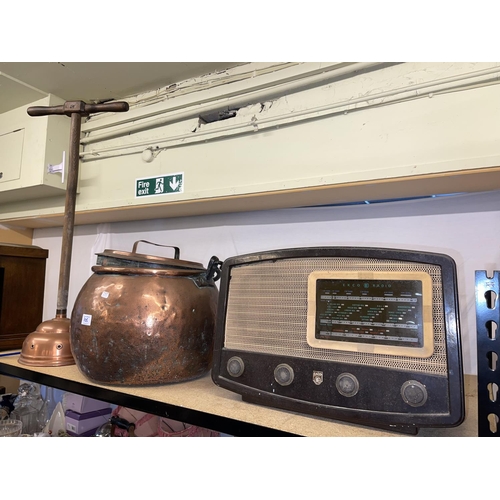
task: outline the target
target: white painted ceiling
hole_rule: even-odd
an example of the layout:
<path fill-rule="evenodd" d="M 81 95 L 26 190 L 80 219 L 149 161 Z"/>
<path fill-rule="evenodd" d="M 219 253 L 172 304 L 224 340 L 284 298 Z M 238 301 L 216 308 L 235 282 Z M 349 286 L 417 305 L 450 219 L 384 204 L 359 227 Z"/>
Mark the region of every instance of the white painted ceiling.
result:
<path fill-rule="evenodd" d="M 221 71 L 242 64 L 233 62 L 0 62 L 0 113 L 28 104 L 49 94 L 53 94 L 65 100 L 102 101 L 112 99 L 120 99 L 142 92 L 159 88 L 216 71 Z"/>

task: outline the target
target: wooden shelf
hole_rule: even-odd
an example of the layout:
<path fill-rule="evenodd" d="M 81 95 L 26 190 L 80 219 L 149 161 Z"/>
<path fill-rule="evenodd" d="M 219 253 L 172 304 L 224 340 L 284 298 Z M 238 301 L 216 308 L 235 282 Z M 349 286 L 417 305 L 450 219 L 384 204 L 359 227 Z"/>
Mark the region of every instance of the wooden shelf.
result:
<path fill-rule="evenodd" d="M 75 365 L 60 367 L 28 367 L 18 363 L 19 353 L 8 352 L 0 356 L 0 373 L 5 375 L 35 382 L 55 388 L 162 416 L 166 416 L 178 420 L 236 436 L 273 436 L 350 437 L 401 436 L 401 434 L 338 422 L 270 408 L 243 402 L 240 396 L 215 385 L 209 375 L 194 381 L 150 387 L 130 387 L 108 386 L 94 384 L 84 377 Z M 477 412 L 476 377 L 466 375 L 466 418 L 463 424 L 457 427 L 440 429 L 430 428 L 421 429 L 417 436 L 477 436 Z"/>
<path fill-rule="evenodd" d="M 75 225 L 84 225 L 159 219 L 229 213 L 295 208 L 357 202 L 364 200 L 385 200 L 397 198 L 408 198 L 460 192 L 475 193 L 500 189 L 500 167 L 488 167 L 454 173 L 427 174 L 366 181 L 342 183 L 291 189 L 283 189 L 249 194 L 231 195 L 155 203 L 91 209 L 76 207 Z M 12 227 L 30 229 L 54 227 L 62 227 L 64 223 L 64 197 L 50 199 L 57 205 L 24 212 L 18 203 L 16 209 L 11 213 L 11 204 L 0 207 L 0 224 L 7 224 Z"/>

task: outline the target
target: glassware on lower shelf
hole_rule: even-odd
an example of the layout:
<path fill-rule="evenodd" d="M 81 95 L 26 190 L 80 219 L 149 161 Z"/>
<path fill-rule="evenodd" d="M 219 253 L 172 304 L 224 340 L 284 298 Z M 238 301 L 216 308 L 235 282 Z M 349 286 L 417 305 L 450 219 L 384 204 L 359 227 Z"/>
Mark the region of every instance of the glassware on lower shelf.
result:
<path fill-rule="evenodd" d="M 57 403 L 54 397 L 54 389 L 51 387 L 46 387 L 45 390 L 44 404 L 45 420 L 44 424 L 46 425 L 49 421 L 56 407 Z"/>
<path fill-rule="evenodd" d="M 25 434 L 33 434 L 40 431 L 40 427 L 38 417 L 38 411 L 28 406 L 22 406 L 17 408 L 11 413 L 11 417 L 17 420 L 22 422 L 23 428 Z"/>
<path fill-rule="evenodd" d="M 44 402 L 40 395 L 40 386 L 35 383 L 24 383 L 19 386 L 18 395 L 14 403 L 14 410 L 10 413 L 10 418 L 22 421 L 23 433 L 32 435 L 41 431 L 46 422 L 46 414 Z"/>
<path fill-rule="evenodd" d="M 0 437 L 15 437 L 20 436 L 23 426 L 22 422 L 18 420 L 12 419 L 6 419 L 0 421 Z"/>

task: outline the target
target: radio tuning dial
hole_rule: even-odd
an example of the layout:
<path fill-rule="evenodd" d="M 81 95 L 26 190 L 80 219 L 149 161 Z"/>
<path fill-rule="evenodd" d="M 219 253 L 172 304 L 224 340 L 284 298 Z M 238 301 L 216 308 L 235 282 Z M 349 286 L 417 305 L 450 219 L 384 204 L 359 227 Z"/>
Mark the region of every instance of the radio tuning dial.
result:
<path fill-rule="evenodd" d="M 244 361 L 239 357 L 235 356 L 229 359 L 227 363 L 227 370 L 228 372 L 231 376 L 236 378 L 242 375 L 244 371 L 245 367 Z"/>
<path fill-rule="evenodd" d="M 404 383 L 401 388 L 401 395 L 405 403 L 413 407 L 418 407 L 424 405 L 427 400 L 427 391 L 425 386 L 419 382 L 414 380 L 409 380 Z"/>
<path fill-rule="evenodd" d="M 342 373 L 337 377 L 336 382 L 336 387 L 339 393 L 346 397 L 353 397 L 358 393 L 359 389 L 359 383 L 356 377 L 349 373 Z"/>
<path fill-rule="evenodd" d="M 287 364 L 279 364 L 274 371 L 274 377 L 277 383 L 283 386 L 288 386 L 293 382 L 294 378 L 294 372 L 291 366 Z"/>

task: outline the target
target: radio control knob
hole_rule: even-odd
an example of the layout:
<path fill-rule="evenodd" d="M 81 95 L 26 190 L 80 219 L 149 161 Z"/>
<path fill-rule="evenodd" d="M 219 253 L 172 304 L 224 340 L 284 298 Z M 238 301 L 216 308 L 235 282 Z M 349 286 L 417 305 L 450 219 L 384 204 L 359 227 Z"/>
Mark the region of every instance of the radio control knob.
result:
<path fill-rule="evenodd" d="M 404 383 L 401 388 L 401 395 L 405 403 L 413 407 L 418 407 L 424 405 L 427 400 L 427 391 L 425 386 L 419 382 L 414 380 L 411 380 Z"/>
<path fill-rule="evenodd" d="M 242 375 L 244 371 L 245 367 L 244 361 L 239 357 L 235 356 L 229 359 L 227 363 L 227 370 L 228 372 L 231 376 L 236 378 Z"/>
<path fill-rule="evenodd" d="M 287 364 L 280 364 L 275 368 L 274 373 L 274 377 L 277 383 L 283 386 L 288 386 L 293 382 L 294 378 L 294 372 L 291 366 Z"/>
<path fill-rule="evenodd" d="M 358 393 L 359 389 L 359 383 L 356 377 L 349 373 L 342 373 L 337 377 L 336 382 L 336 387 L 339 393 L 346 397 L 353 397 Z"/>

